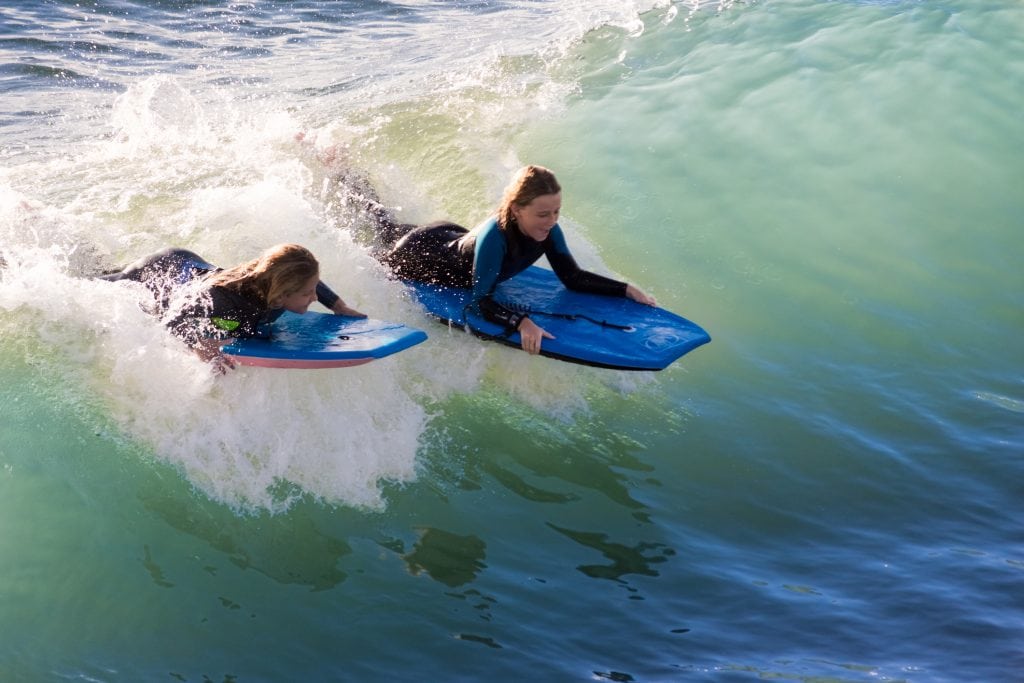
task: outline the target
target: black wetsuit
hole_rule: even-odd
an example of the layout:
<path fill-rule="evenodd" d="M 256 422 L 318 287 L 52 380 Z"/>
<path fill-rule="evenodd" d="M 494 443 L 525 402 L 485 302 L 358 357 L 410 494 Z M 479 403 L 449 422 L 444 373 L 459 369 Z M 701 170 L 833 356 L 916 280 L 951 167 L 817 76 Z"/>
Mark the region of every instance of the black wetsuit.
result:
<path fill-rule="evenodd" d="M 117 273 L 103 275 L 98 278 L 110 281 L 132 280 L 144 284 L 153 296 L 152 304 L 146 307 L 147 311 L 162 318 L 171 332 L 193 347 L 205 339 L 269 337 L 269 324 L 282 314 L 284 309 L 267 309 L 266 304 L 257 293 L 241 292 L 218 285 L 204 285 L 201 280 L 208 274 L 221 270 L 190 250 L 169 248 L 143 258 Z M 317 284 L 317 300 L 329 309 L 339 297 L 323 282 Z"/>
<path fill-rule="evenodd" d="M 515 330 L 526 315 L 513 311 L 494 300 L 493 295 L 497 284 L 522 272 L 545 254 L 555 273 L 567 288 L 578 291 L 613 296 L 625 296 L 627 284 L 579 268 L 568 248 L 561 227 L 556 224 L 544 241 L 538 242 L 526 236 L 514 225 L 507 230 L 500 230 L 496 219 L 492 218 L 470 231 L 454 223 L 442 222 L 419 227 L 406 226 L 409 230 L 381 259 L 399 278 L 472 290 L 470 306 L 478 310 L 488 320 Z M 377 219 L 392 232 L 397 226 Z"/>

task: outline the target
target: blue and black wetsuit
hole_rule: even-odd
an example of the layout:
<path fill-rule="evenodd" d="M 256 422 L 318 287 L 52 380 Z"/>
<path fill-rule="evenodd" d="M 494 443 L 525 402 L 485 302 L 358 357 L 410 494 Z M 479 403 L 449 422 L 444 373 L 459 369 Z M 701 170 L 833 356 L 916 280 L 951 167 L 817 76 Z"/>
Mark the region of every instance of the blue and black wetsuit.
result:
<path fill-rule="evenodd" d="M 495 301 L 493 295 L 498 284 L 523 271 L 545 254 L 556 275 L 568 289 L 610 296 L 624 296 L 628 284 L 581 269 L 569 251 L 562 229 L 557 223 L 544 241 L 538 242 L 526 236 L 514 225 L 501 231 L 496 218 L 492 218 L 470 231 L 453 223 L 442 222 L 419 227 L 405 226 L 411 229 L 381 259 L 399 278 L 472 290 L 470 305 L 477 310 L 488 320 L 515 330 L 526 314 L 513 311 Z M 386 224 L 387 229 L 394 230 L 394 224 Z"/>
<path fill-rule="evenodd" d="M 193 252 L 185 249 L 169 248 L 143 258 L 119 272 L 97 276 L 102 280 L 117 281 L 128 280 L 143 283 L 152 295 L 154 300 L 145 310 L 162 318 L 171 332 L 193 347 L 204 339 L 269 337 L 269 323 L 280 316 L 284 309 L 268 309 L 259 292 L 238 291 L 218 285 L 205 286 L 201 281 L 205 276 L 221 270 Z M 322 282 L 317 284 L 318 301 L 329 308 L 337 301 L 338 295 Z"/>

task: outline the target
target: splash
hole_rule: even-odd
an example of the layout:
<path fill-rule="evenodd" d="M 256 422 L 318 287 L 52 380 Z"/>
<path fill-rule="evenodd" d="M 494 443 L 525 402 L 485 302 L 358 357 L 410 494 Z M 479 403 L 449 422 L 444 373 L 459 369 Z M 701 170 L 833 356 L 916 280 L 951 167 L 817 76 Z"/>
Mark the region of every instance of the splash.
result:
<path fill-rule="evenodd" d="M 449 397 L 492 384 L 516 399 L 563 418 L 587 409 L 587 393 L 595 385 L 616 383 L 599 375 L 482 343 L 470 335 L 435 324 L 411 303 L 400 285 L 387 279 L 364 245 L 356 241 L 352 217 L 334 211 L 316 143 L 295 134 L 303 127 L 286 112 L 200 102 L 181 82 L 162 76 L 140 82 L 118 97 L 110 121 L 115 133 L 109 139 L 87 143 L 63 156 L 26 163 L 0 173 L 0 230 L 7 266 L 0 284 L 0 308 L 12 323 L 4 330 L 52 350 L 52 366 L 70 390 L 94 397 L 124 434 L 179 469 L 201 493 L 240 510 L 285 510 L 302 498 L 375 509 L 385 505 L 384 484 L 415 481 L 421 434 Z M 232 265 L 275 243 L 303 243 L 318 255 L 325 278 L 349 303 L 371 315 L 426 329 L 432 338 L 419 348 L 363 366 L 336 370 L 294 371 L 243 368 L 219 378 L 138 307 L 145 293 L 133 283 L 105 283 L 86 276 L 119 266 L 165 246 L 186 246 L 217 265 Z M 413 196 L 411 210 L 426 212 Z"/>

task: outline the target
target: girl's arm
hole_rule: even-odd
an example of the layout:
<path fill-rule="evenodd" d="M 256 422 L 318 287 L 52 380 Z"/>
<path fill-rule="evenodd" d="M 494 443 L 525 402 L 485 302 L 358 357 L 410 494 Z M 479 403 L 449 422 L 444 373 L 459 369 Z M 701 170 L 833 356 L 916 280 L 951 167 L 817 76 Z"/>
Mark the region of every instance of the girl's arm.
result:
<path fill-rule="evenodd" d="M 560 226 L 556 225 L 549 236 L 546 253 L 555 273 L 567 288 L 572 290 L 603 295 L 625 297 L 643 304 L 655 306 L 656 300 L 633 285 L 587 271 L 580 268 L 569 250 Z"/>
<path fill-rule="evenodd" d="M 317 285 L 316 292 L 319 303 L 337 315 L 342 315 L 366 318 L 366 315 L 348 306 L 342 298 L 337 294 L 324 282 L 320 281 Z"/>
<path fill-rule="evenodd" d="M 476 239 L 473 266 L 473 284 L 470 299 L 470 307 L 479 311 L 485 319 L 513 330 L 517 328 L 525 316 L 502 305 L 493 299 L 493 294 L 497 286 L 507 248 L 504 236 L 492 218 L 492 224 L 480 231 Z"/>
<path fill-rule="evenodd" d="M 545 252 L 554 272 L 568 289 L 584 292 L 610 296 L 626 296 L 627 283 L 622 282 L 581 269 L 571 254 L 560 226 L 556 224 L 550 233 L 545 248 Z"/>
<path fill-rule="evenodd" d="M 230 292 L 219 286 L 214 286 L 196 291 L 163 321 L 171 333 L 183 341 L 202 360 L 212 364 L 216 372 L 223 373 L 235 367 L 235 362 L 221 352 L 221 347 L 230 343 L 233 339 L 260 336 L 261 307 L 239 295 Z"/>
<path fill-rule="evenodd" d="M 512 311 L 494 300 L 493 293 L 497 285 L 507 248 L 504 235 L 495 225 L 493 229 L 482 231 L 477 240 L 474 260 L 473 285 L 470 303 L 478 308 L 485 319 L 503 326 L 510 331 L 519 331 L 522 348 L 530 354 L 539 354 L 543 338 L 555 338 L 551 334 L 536 324 L 525 314 Z"/>
<path fill-rule="evenodd" d="M 223 374 L 228 370 L 234 369 L 236 365 L 235 361 L 230 357 L 221 352 L 221 348 L 232 340 L 228 339 L 211 339 L 198 340 L 192 345 L 192 349 L 200 359 L 212 365 L 215 372 Z"/>

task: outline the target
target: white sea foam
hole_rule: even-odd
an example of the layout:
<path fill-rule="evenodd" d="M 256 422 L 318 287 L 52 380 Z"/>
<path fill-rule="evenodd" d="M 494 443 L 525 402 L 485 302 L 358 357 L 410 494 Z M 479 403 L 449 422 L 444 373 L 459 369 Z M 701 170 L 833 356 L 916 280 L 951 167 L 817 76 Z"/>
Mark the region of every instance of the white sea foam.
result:
<path fill-rule="evenodd" d="M 315 41 L 247 62 L 229 60 L 234 80 L 217 79 L 224 65 L 215 60 L 199 69 L 141 75 L 110 99 L 104 118 L 78 111 L 68 119 L 93 127 L 78 137 L 68 136 L 60 154 L 41 154 L 0 170 L 0 240 L 8 265 L 0 282 L 0 309 L 32 326 L 5 325 L 5 329 L 51 349 L 64 382 L 96 397 L 125 435 L 180 469 L 192 484 L 212 498 L 243 509 L 283 509 L 301 495 L 350 506 L 383 506 L 382 482 L 412 482 L 424 427 L 450 396 L 489 386 L 548 414 L 566 419 L 586 409 L 593 389 L 629 392 L 647 380 L 530 357 L 434 323 L 385 275 L 354 230 L 359 218 L 339 209 L 329 173 L 320 160 L 327 147 L 339 145 L 405 222 L 422 222 L 444 217 L 472 223 L 490 212 L 511 172 L 521 164 L 509 135 L 540 112 L 557 113 L 577 87 L 571 74 L 559 75 L 565 49 L 598 25 L 617 26 L 635 34 L 646 3 L 586 2 L 524 8 L 523 18 L 535 28 L 505 41 L 506 32 L 484 25 L 498 16 L 453 14 L 451 21 L 472 20 L 472 26 L 448 26 L 443 35 L 424 30 L 402 47 L 409 59 L 350 89 L 332 105 L 329 94 L 352 53 L 343 52 L 326 61 L 288 52 L 318 48 Z M 218 265 L 234 265 L 279 242 L 300 242 L 318 254 L 325 280 L 353 306 L 375 317 L 425 328 L 431 339 L 405 353 L 360 367 L 312 372 L 243 368 L 218 377 L 138 307 L 146 292 L 138 285 L 93 281 L 82 276 L 120 265 L 167 246 L 187 247 Z M 315 111 L 296 106 L 292 57 L 308 65 L 301 84 L 316 98 Z M 377 52 L 395 55 L 395 36 L 381 35 L 365 45 L 360 61 Z M 597 252 L 573 229 L 573 245 L 585 265 L 601 267 Z M 279 86 L 272 94 L 251 85 L 266 76 Z M 434 164 L 408 163 L 419 155 L 436 156 Z M 95 107 L 96 94 L 78 99 L 82 107 Z M 260 73 L 247 82 L 247 67 Z"/>
<path fill-rule="evenodd" d="M 0 286 L 0 307 L 34 322 L 25 332 L 60 355 L 59 366 L 67 381 L 96 396 L 128 437 L 148 446 L 155 456 L 178 467 L 195 487 L 213 498 L 241 509 L 283 509 L 301 495 L 337 504 L 382 507 L 382 482 L 409 482 L 416 478 L 418 442 L 431 416 L 451 394 L 474 391 L 486 382 L 545 412 L 566 417 L 587 407 L 586 386 L 602 382 L 601 375 L 482 342 L 459 330 L 449 330 L 426 317 L 354 238 L 346 215 L 331 213 L 315 146 L 295 140 L 301 124 L 282 111 L 240 111 L 237 106 L 201 104 L 175 79 L 160 75 L 137 84 L 118 97 L 112 118 L 113 137 L 81 146 L 62 158 L 19 166 L 18 174 L 34 174 L 45 191 L 33 196 L 35 184 L 6 171 L 0 174 L 0 231 L 8 266 Z M 252 257 L 269 245 L 289 241 L 302 243 L 317 253 L 325 280 L 352 305 L 377 318 L 395 320 L 426 329 L 431 339 L 412 350 L 361 367 L 319 371 L 290 371 L 246 368 L 218 377 L 138 307 L 146 292 L 138 285 L 90 280 L 81 276 L 128 262 L 165 246 L 186 246 L 218 265 L 230 265 Z M 437 209 L 426 195 L 411 196 L 410 211 L 424 216 Z"/>

